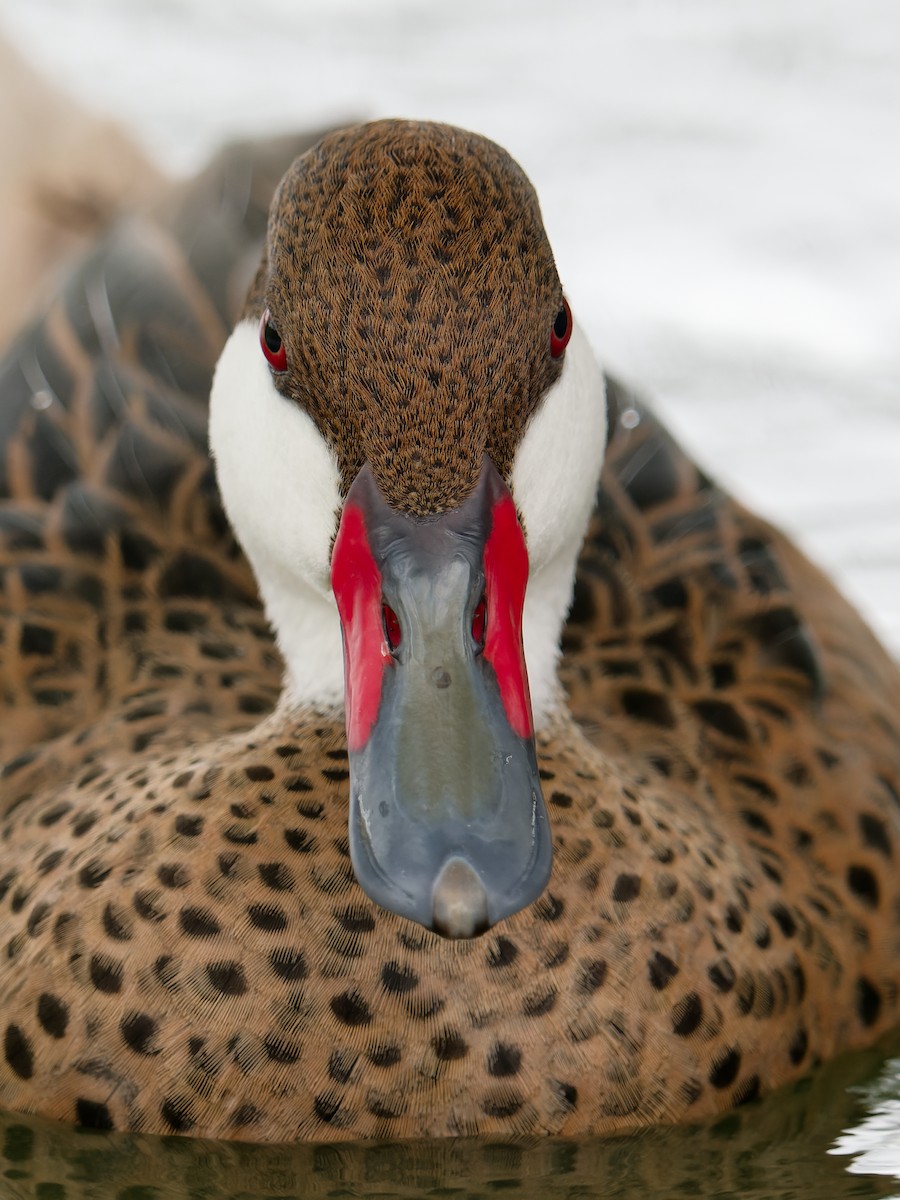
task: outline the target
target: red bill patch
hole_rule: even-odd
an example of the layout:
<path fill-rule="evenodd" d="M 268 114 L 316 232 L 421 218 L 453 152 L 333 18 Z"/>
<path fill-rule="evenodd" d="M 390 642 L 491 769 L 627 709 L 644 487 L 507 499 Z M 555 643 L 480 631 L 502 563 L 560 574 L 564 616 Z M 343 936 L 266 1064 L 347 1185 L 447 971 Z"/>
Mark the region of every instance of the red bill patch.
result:
<path fill-rule="evenodd" d="M 493 668 L 497 679 L 506 716 L 513 731 L 522 738 L 530 738 L 532 734 L 532 716 L 522 638 L 522 616 L 529 566 L 527 550 L 512 498 L 508 493 L 496 502 L 492 511 L 492 528 L 484 549 L 484 564 L 487 604 L 487 622 L 484 655 Z"/>
<path fill-rule="evenodd" d="M 384 672 L 392 658 L 385 634 L 382 606 L 382 577 L 371 551 L 364 518 L 360 508 L 350 503 L 345 505 L 332 554 L 331 578 L 342 626 L 345 656 L 345 700 L 348 746 L 351 751 L 358 751 L 366 744 L 377 719 L 381 701 Z"/>

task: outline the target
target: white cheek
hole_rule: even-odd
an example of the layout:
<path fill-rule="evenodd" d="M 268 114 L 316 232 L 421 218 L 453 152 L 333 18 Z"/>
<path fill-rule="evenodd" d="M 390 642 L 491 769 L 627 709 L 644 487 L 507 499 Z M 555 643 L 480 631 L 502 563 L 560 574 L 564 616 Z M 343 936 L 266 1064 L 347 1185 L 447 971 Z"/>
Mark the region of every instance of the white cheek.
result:
<path fill-rule="evenodd" d="M 512 491 L 524 523 L 532 573 L 540 573 L 557 556 L 561 548 L 581 543 L 593 505 L 606 441 L 606 404 L 604 380 L 590 346 L 576 323 L 566 354 L 562 372 L 534 415 L 517 450 L 511 474 Z"/>
<path fill-rule="evenodd" d="M 575 566 L 593 507 L 606 443 L 606 404 L 604 378 L 587 341 L 575 325 L 562 372 L 533 417 L 518 448 L 510 478 L 511 490 L 522 517 L 529 554 L 530 573 L 524 609 L 523 638 L 536 728 L 542 728 L 562 702 L 556 671 L 562 625 L 571 603 Z"/>
<path fill-rule="evenodd" d="M 255 572 L 266 608 L 287 666 L 287 701 L 339 709 L 343 698 L 343 661 L 340 623 L 330 584 L 330 550 L 340 511 L 340 478 L 335 456 L 309 417 L 277 391 L 259 346 L 257 327 L 244 321 L 233 332 L 217 365 L 210 402 L 210 445 L 226 512 Z"/>
<path fill-rule="evenodd" d="M 339 473 L 335 456 L 307 414 L 277 392 L 259 346 L 257 328 L 251 321 L 240 322 L 226 344 L 216 369 L 210 401 L 210 445 L 227 514 L 265 589 L 265 577 L 272 569 L 295 576 L 325 596 L 330 593 L 330 544 L 335 533 L 340 505 Z"/>

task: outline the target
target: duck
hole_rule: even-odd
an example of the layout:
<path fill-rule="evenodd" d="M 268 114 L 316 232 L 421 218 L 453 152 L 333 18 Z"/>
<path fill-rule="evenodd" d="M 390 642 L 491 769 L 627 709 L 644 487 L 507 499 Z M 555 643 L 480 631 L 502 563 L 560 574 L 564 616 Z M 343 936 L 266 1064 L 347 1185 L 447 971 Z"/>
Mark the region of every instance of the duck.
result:
<path fill-rule="evenodd" d="M 900 976 L 900 671 L 857 613 L 784 535 L 739 504 L 683 451 L 640 396 L 601 369 L 563 291 L 532 184 L 514 160 L 490 139 L 438 123 L 388 119 L 332 131 L 287 163 L 288 144 L 223 162 L 159 213 L 120 222 L 73 271 L 0 365 L 0 681 L 0 930 L 0 1105 L 87 1128 L 262 1142 L 601 1134 L 703 1119 L 751 1102 L 846 1049 L 870 1045 L 897 1023 Z"/>

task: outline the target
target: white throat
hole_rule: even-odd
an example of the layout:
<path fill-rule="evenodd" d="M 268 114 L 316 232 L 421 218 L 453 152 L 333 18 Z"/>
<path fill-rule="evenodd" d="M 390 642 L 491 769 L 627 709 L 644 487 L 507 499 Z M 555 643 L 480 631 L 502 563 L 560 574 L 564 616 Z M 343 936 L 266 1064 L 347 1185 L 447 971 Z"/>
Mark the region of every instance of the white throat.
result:
<path fill-rule="evenodd" d="M 340 624 L 329 580 L 331 547 L 341 511 L 340 480 L 336 458 L 310 418 L 277 391 L 259 347 L 257 328 L 250 320 L 237 325 L 218 362 L 212 389 L 210 411 L 210 442 L 226 511 L 252 565 L 287 668 L 284 700 L 290 704 L 338 710 L 343 706 L 343 654 Z M 524 644 L 536 729 L 544 727 L 563 702 L 557 672 L 561 628 L 571 602 L 575 564 L 593 506 L 605 443 L 606 407 L 603 378 L 588 344 L 576 324 L 561 374 L 532 418 L 517 451 L 509 483 L 523 521 L 531 566 L 524 613 Z"/>

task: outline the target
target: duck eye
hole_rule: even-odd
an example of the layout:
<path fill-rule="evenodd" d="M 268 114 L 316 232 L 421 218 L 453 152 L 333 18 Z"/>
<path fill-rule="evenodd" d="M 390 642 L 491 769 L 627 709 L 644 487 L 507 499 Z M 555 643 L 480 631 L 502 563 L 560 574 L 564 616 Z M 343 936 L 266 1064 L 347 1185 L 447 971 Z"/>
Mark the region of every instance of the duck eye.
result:
<path fill-rule="evenodd" d="M 550 342 L 551 357 L 557 358 L 562 355 L 571 336 L 572 330 L 572 315 L 567 301 L 563 298 L 561 307 L 555 318 L 551 331 Z"/>
<path fill-rule="evenodd" d="M 287 370 L 287 355 L 282 339 L 275 326 L 271 322 L 268 308 L 262 316 L 260 324 L 260 344 L 263 354 L 273 370 L 280 373 Z"/>

